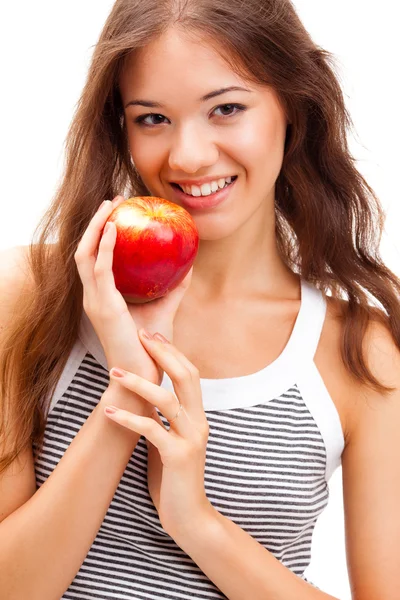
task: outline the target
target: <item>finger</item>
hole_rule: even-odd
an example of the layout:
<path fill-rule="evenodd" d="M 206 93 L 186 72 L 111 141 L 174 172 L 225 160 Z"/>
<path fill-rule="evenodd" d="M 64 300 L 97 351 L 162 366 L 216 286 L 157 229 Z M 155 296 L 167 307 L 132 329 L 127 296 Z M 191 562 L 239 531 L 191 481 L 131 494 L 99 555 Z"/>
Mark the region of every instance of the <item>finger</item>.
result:
<path fill-rule="evenodd" d="M 102 299 L 106 302 L 108 297 L 115 287 L 115 282 L 113 272 L 112 270 L 114 250 L 117 236 L 116 231 L 116 226 L 114 222 L 108 221 L 105 226 L 99 245 L 97 257 L 94 268 L 94 275 L 96 280 L 98 293 Z"/>
<path fill-rule="evenodd" d="M 174 419 L 178 413 L 179 409 L 179 403 L 175 395 L 161 387 L 133 373 L 120 369 L 111 369 L 110 372 L 111 377 L 126 388 L 139 395 L 155 407 L 157 407 L 163 415 L 168 421 L 173 420 L 171 426 L 177 433 L 183 437 L 190 436 L 192 429 L 188 416 L 184 410 L 180 410 L 178 418 Z"/>
<path fill-rule="evenodd" d="M 193 269 L 193 265 L 183 280 L 177 287 L 170 291 L 164 296 L 152 302 L 158 302 L 161 312 L 173 322 L 178 309 L 182 300 L 182 299 L 190 285 L 192 277 Z"/>
<path fill-rule="evenodd" d="M 114 207 L 112 201 L 106 200 L 100 207 L 92 218 L 79 243 L 74 256 L 82 282 L 86 289 L 94 286 L 95 280 L 93 272 L 96 260 L 96 253 L 104 225 Z"/>
<path fill-rule="evenodd" d="M 141 329 L 139 332 L 140 338 L 146 350 L 169 376 L 172 382 L 175 393 L 189 415 L 201 423 L 205 418 L 202 399 L 199 371 L 171 342 L 165 343 L 156 339 L 147 339 L 145 330 Z"/>
<path fill-rule="evenodd" d="M 159 346 L 159 342 L 163 344 L 166 351 L 171 355 L 175 357 L 177 361 L 188 369 L 192 373 L 194 377 L 199 377 L 199 373 L 197 368 L 187 358 L 183 353 L 166 338 L 160 333 L 156 332 L 153 336 L 143 329 L 139 330 L 140 337 L 145 343 L 154 342 L 158 343 L 152 346 L 152 352 L 162 351 L 163 346 Z M 150 340 L 146 335 L 146 334 L 150 335 Z M 168 355 L 165 355 L 167 360 Z"/>
<path fill-rule="evenodd" d="M 128 411 L 111 406 L 106 406 L 104 410 L 105 415 L 111 420 L 128 429 L 142 435 L 147 439 L 159 450 L 160 454 L 167 453 L 168 448 L 173 441 L 168 431 L 157 423 L 153 418 L 136 415 Z"/>
<path fill-rule="evenodd" d="M 168 431 L 163 422 L 158 414 L 157 410 L 155 407 L 152 412 L 151 417 L 164 429 Z M 155 450 L 159 451 L 157 449 L 146 437 L 145 440 L 146 444 L 149 454 Z"/>
<path fill-rule="evenodd" d="M 120 196 L 116 196 L 112 203 L 113 205 L 113 209 L 114 209 L 118 206 L 123 202 L 125 201 L 125 200 L 124 196 L 118 195 Z"/>
<path fill-rule="evenodd" d="M 183 280 L 180 285 L 180 286 L 186 290 L 190 287 L 191 282 L 193 273 L 193 264 L 192 266 Z"/>

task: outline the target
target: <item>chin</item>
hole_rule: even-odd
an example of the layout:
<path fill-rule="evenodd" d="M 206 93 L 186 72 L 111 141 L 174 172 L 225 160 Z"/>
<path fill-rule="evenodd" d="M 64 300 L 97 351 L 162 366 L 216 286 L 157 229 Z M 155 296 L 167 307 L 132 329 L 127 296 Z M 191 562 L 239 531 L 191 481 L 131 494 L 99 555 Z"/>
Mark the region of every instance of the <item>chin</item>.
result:
<path fill-rule="evenodd" d="M 218 241 L 229 237 L 235 234 L 239 229 L 241 225 L 240 223 L 233 223 L 231 219 L 225 215 L 221 215 L 217 218 L 212 218 L 205 216 L 207 215 L 198 216 L 191 214 L 196 224 L 200 241 Z"/>

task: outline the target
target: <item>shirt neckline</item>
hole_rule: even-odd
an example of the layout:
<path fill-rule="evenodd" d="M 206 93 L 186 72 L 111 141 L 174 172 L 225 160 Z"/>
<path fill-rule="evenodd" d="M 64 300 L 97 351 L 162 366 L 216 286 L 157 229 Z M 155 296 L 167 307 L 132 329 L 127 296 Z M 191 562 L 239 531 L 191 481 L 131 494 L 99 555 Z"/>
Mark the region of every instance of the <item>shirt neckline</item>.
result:
<path fill-rule="evenodd" d="M 212 379 L 204 378 L 200 379 L 203 396 L 203 403 L 206 410 L 255 405 L 280 395 L 296 383 L 297 373 L 300 373 L 307 362 L 313 359 L 322 328 L 326 309 L 326 302 L 321 292 L 302 278 L 300 278 L 301 301 L 300 306 L 289 340 L 278 357 L 259 371 L 246 375 L 228 378 Z M 82 342 L 92 355 L 105 369 L 109 369 L 103 349 L 96 333 L 87 315 L 83 309 L 79 335 Z M 174 392 L 172 381 L 165 372 L 161 386 Z"/>

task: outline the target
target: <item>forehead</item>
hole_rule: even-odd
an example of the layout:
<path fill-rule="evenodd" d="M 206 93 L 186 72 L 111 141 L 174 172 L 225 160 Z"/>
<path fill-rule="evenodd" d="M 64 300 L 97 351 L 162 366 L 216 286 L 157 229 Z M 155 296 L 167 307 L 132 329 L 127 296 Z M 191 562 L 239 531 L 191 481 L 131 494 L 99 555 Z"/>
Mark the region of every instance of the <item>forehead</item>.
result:
<path fill-rule="evenodd" d="M 208 44 L 205 40 L 200 43 L 181 32 L 174 30 L 170 30 L 147 46 L 131 53 L 126 60 L 120 79 L 120 85 L 122 93 L 128 93 L 130 89 L 145 91 L 149 93 L 186 88 L 189 84 L 194 94 L 203 95 L 205 82 L 210 89 L 219 88 L 229 85 L 242 85 L 246 83 L 244 79 L 237 75 L 223 58 L 223 51 L 218 52 L 213 46 Z"/>

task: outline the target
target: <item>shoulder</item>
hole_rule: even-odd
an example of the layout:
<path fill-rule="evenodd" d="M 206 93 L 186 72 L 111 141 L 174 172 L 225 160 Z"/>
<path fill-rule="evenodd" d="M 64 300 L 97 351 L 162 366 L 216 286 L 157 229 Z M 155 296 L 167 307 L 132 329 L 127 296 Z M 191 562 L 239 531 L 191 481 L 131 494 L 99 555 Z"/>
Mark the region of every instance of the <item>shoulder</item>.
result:
<path fill-rule="evenodd" d="M 33 276 L 30 269 L 29 262 L 29 246 L 14 246 L 16 247 L 7 248 L 0 251 L 0 312 L 1 320 L 0 327 L 4 326 L 4 319 L 6 315 L 9 315 L 20 295 L 26 290 L 31 290 L 33 285 Z"/>
<path fill-rule="evenodd" d="M 369 384 L 363 384 L 350 376 L 344 380 L 349 392 L 344 396 L 350 408 L 349 415 L 353 416 L 348 424 L 349 430 L 349 435 L 355 435 L 363 417 L 369 414 L 371 410 L 379 410 L 400 392 L 400 353 L 389 327 L 381 318 L 377 317 L 369 320 L 362 342 L 362 354 L 367 367 L 378 382 L 385 386 L 393 388 L 393 392 L 389 393 L 374 390 Z M 348 302 L 335 300 L 332 304 L 331 313 L 344 316 L 347 309 Z M 344 325 L 341 316 L 335 320 L 341 337 Z"/>
<path fill-rule="evenodd" d="M 4 327 L 4 323 L 8 321 L 13 310 L 16 310 L 19 299 L 25 294 L 33 295 L 35 291 L 35 281 L 34 274 L 31 267 L 30 255 L 31 245 L 20 245 L 0 250 L 0 330 Z M 58 247 L 58 244 L 49 244 L 45 246 L 47 252 L 47 256 L 52 256 Z"/>
<path fill-rule="evenodd" d="M 376 394 L 364 385 L 360 384 L 349 372 L 343 361 L 341 349 L 344 326 L 344 318 L 348 309 L 348 301 L 326 297 L 327 305 L 326 316 L 315 358 L 315 362 L 319 370 L 330 395 L 339 413 L 346 444 L 360 420 L 360 411 L 365 411 L 372 400 L 372 396 L 382 398 L 382 394 Z M 399 385 L 400 371 L 399 367 L 400 353 L 388 328 L 380 322 L 370 320 L 363 341 L 363 353 L 365 361 L 371 371 L 378 380 L 385 385 L 392 386 Z"/>
<path fill-rule="evenodd" d="M 343 321 L 347 305 L 346 301 L 337 299 L 327 296 L 326 301 L 327 305 L 326 314 L 320 338 L 315 356 L 315 363 L 320 373 L 326 387 L 339 415 L 346 444 L 350 433 L 350 424 L 353 418 L 354 408 L 352 400 L 355 391 L 353 378 L 346 368 L 342 358 L 341 349 L 343 330 Z"/>
<path fill-rule="evenodd" d="M 363 340 L 363 353 L 365 361 L 372 375 L 383 385 L 392 388 L 392 392 L 377 391 L 366 385 L 358 385 L 358 393 L 354 399 L 354 413 L 356 417 L 351 424 L 351 434 L 354 438 L 363 434 L 363 427 L 373 427 L 375 418 L 380 414 L 382 418 L 396 418 L 400 423 L 400 352 L 388 326 L 376 321 L 370 321 Z"/>
<path fill-rule="evenodd" d="M 400 387 L 400 351 L 397 346 L 389 327 L 377 321 L 371 321 L 368 326 L 363 342 L 363 347 L 364 353 L 368 366 L 371 370 L 372 374 L 382 383 L 387 386 L 391 386 Z"/>
<path fill-rule="evenodd" d="M 31 267 L 30 260 L 30 245 L 20 245 L 0 250 L 0 284 L 5 291 L 13 292 L 10 288 L 10 283 L 15 283 L 30 286 L 34 283 L 34 278 Z M 44 246 L 50 255 L 56 250 L 58 244 L 49 244 Z"/>
<path fill-rule="evenodd" d="M 29 246 L 16 246 L 0 250 L 0 270 L 2 277 L 8 280 L 12 279 L 23 280 L 29 275 L 28 255 L 29 251 Z"/>

